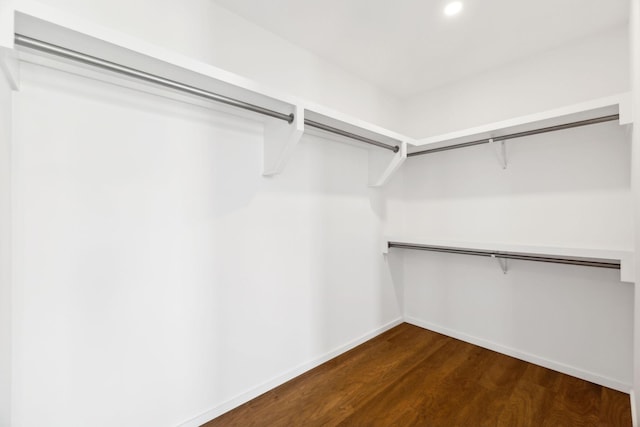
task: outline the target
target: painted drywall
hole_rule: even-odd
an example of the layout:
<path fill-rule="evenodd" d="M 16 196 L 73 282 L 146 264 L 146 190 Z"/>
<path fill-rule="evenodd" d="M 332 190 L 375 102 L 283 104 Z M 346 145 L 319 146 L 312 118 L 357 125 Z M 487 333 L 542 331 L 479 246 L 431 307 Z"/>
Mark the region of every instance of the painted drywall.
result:
<path fill-rule="evenodd" d="M 404 119 L 401 130 L 414 137 L 420 138 L 449 132 L 569 105 L 630 90 L 629 76 L 628 31 L 626 27 L 612 30 L 525 60 L 494 69 L 468 79 L 462 80 L 416 96 L 403 103 Z"/>
<path fill-rule="evenodd" d="M 12 298 L 11 277 L 11 146 L 12 112 L 12 93 L 7 80 L 0 74 L 0 426 L 7 427 L 11 426 L 11 336 L 11 302 Z"/>
<path fill-rule="evenodd" d="M 454 240 L 556 246 L 630 249 L 634 247 L 630 157 L 631 153 L 630 129 L 611 123 L 518 139 L 507 143 L 508 168 L 501 170 L 496 146 L 484 145 L 408 159 L 402 172 L 404 208 L 393 205 L 396 212 L 390 217 L 403 219 L 406 235 Z M 631 387 L 633 364 L 633 286 L 620 281 L 616 271 L 512 261 L 505 276 L 495 260 L 457 255 L 393 250 L 390 271 L 402 270 L 405 317 L 410 322 L 549 367 L 625 391 Z M 537 112 L 629 90 L 628 30 L 622 27 L 603 34 L 418 96 L 406 104 L 405 131 L 417 136 L 434 135 Z"/>
<path fill-rule="evenodd" d="M 393 128 L 397 126 L 397 114 L 399 110 L 399 100 L 349 73 L 233 13 L 210 0 L 194 0 L 178 2 L 169 0 L 107 0 L 86 2 L 82 0 L 42 0 L 43 3 L 96 23 L 148 41 L 257 81 L 263 84 L 332 108 L 384 127 Z"/>
<path fill-rule="evenodd" d="M 23 220 L 14 230 L 16 241 L 14 315 L 14 424 L 22 426 L 174 426 L 205 413 L 211 415 L 228 402 L 399 319 L 398 298 L 380 254 L 379 240 L 384 217 L 380 193 L 367 188 L 367 150 L 354 146 L 305 135 L 283 175 L 267 179 L 262 177 L 262 124 L 29 64 L 22 68 L 22 89 L 15 97 L 14 180 L 16 216 Z"/>
<path fill-rule="evenodd" d="M 406 186 L 404 191 L 406 207 L 405 220 L 414 234 L 452 240 L 576 247 L 615 248 L 632 248 L 632 202 L 630 190 L 630 142 L 627 128 L 613 122 L 528 137 L 506 142 L 508 167 L 503 171 L 498 159 L 498 148 L 489 144 L 409 158 L 404 169 Z"/>
<path fill-rule="evenodd" d="M 638 250 L 640 246 L 640 125 L 640 0 L 630 0 L 630 49 L 629 53 L 631 58 L 631 77 L 633 93 L 633 109 L 634 119 L 632 143 L 632 181 L 634 205 L 634 228 L 636 255 L 636 272 L 640 271 L 640 254 Z M 635 410 L 634 426 L 638 423 L 637 412 L 640 407 L 640 314 L 640 292 L 635 291 L 635 308 L 636 312 L 634 334 L 634 379 L 633 383 Z"/>
<path fill-rule="evenodd" d="M 450 240 L 593 248 L 628 249 L 633 248 L 633 212 L 630 185 L 630 137 L 627 128 L 614 122 L 523 138 L 507 142 L 508 167 L 504 171 L 499 164 L 496 147 L 484 145 L 410 158 L 403 169 L 405 210 L 404 221 L 411 236 Z M 505 276 L 495 260 L 456 255 L 406 251 L 404 255 L 404 291 L 405 315 L 409 321 L 576 375 L 627 391 L 632 381 L 633 288 L 631 284 L 621 283 L 618 271 L 613 271 L 512 261 Z"/>

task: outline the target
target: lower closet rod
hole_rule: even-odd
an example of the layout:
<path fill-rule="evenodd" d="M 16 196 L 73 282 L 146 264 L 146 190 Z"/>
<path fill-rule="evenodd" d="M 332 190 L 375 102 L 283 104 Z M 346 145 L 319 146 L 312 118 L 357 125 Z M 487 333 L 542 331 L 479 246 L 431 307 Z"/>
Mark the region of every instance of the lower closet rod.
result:
<path fill-rule="evenodd" d="M 482 144 L 486 144 L 495 141 L 504 141 L 522 137 L 567 129 L 617 120 L 619 119 L 619 114 L 610 115 L 568 123 L 537 129 L 510 134 L 463 143 L 442 147 L 414 152 L 407 155 L 408 157 L 434 153 L 449 150 L 468 147 Z"/>
<path fill-rule="evenodd" d="M 620 262 L 612 262 L 588 260 L 550 256 L 531 255 L 509 252 L 498 252 L 479 250 L 434 246 L 416 245 L 394 242 L 388 242 L 388 248 L 394 248 L 419 250 L 469 255 L 491 257 L 502 259 L 509 259 L 572 265 L 614 269 L 620 269 Z"/>

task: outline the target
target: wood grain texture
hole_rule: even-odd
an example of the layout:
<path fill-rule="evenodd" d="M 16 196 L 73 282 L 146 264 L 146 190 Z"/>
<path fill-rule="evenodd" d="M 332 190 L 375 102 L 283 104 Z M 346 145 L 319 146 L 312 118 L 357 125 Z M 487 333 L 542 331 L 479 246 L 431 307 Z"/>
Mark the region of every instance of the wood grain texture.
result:
<path fill-rule="evenodd" d="M 631 426 L 631 415 L 628 395 L 429 331 L 407 324 L 403 324 L 207 423 L 204 427 L 237 426 L 425 426 L 433 427 L 480 426 L 573 426 L 624 427 Z"/>

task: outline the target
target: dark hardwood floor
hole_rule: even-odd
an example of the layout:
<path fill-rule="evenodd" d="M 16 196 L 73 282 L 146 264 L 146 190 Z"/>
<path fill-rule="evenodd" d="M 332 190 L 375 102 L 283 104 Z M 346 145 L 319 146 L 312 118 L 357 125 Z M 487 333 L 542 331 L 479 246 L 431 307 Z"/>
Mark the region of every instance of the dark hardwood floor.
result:
<path fill-rule="evenodd" d="M 601 426 L 622 427 L 631 426 L 629 395 L 528 363 L 442 335 L 407 324 L 403 324 L 207 423 L 205 427 L 230 426 L 461 426 L 469 427 L 484 426 Z"/>

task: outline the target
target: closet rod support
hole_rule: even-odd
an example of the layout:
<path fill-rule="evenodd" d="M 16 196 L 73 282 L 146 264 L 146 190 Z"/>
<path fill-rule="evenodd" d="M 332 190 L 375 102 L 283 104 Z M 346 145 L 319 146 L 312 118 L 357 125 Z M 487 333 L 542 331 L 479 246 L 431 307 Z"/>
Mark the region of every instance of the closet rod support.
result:
<path fill-rule="evenodd" d="M 406 155 L 410 157 L 428 154 L 461 148 L 490 143 L 493 140 L 498 140 L 502 141 L 550 132 L 557 131 L 584 126 L 612 121 L 619 119 L 619 114 L 610 115 L 573 122 L 526 131 L 500 136 L 473 141 L 442 147 L 413 152 Z"/>
<path fill-rule="evenodd" d="M 496 144 L 497 150 L 497 154 L 499 158 L 500 164 L 503 170 L 507 170 L 507 163 L 506 142 L 503 140 L 495 140 L 491 137 L 488 142 L 492 145 Z"/>
<path fill-rule="evenodd" d="M 499 264 L 503 274 L 507 274 L 508 268 L 508 260 L 500 257 L 497 257 L 496 254 L 491 254 L 491 257 L 497 260 L 498 264 Z"/>
<path fill-rule="evenodd" d="M 372 145 L 390 150 L 397 154 L 400 148 L 398 145 L 394 146 L 377 141 L 355 134 L 314 121 L 308 119 L 304 119 L 304 124 L 311 127 L 332 133 L 352 139 L 356 140 Z"/>
<path fill-rule="evenodd" d="M 21 46 L 64 58 L 136 79 L 200 97 L 212 101 L 221 103 L 285 121 L 291 124 L 295 115 L 282 113 L 222 95 L 139 70 L 59 46 L 19 34 L 15 34 L 15 44 Z"/>

